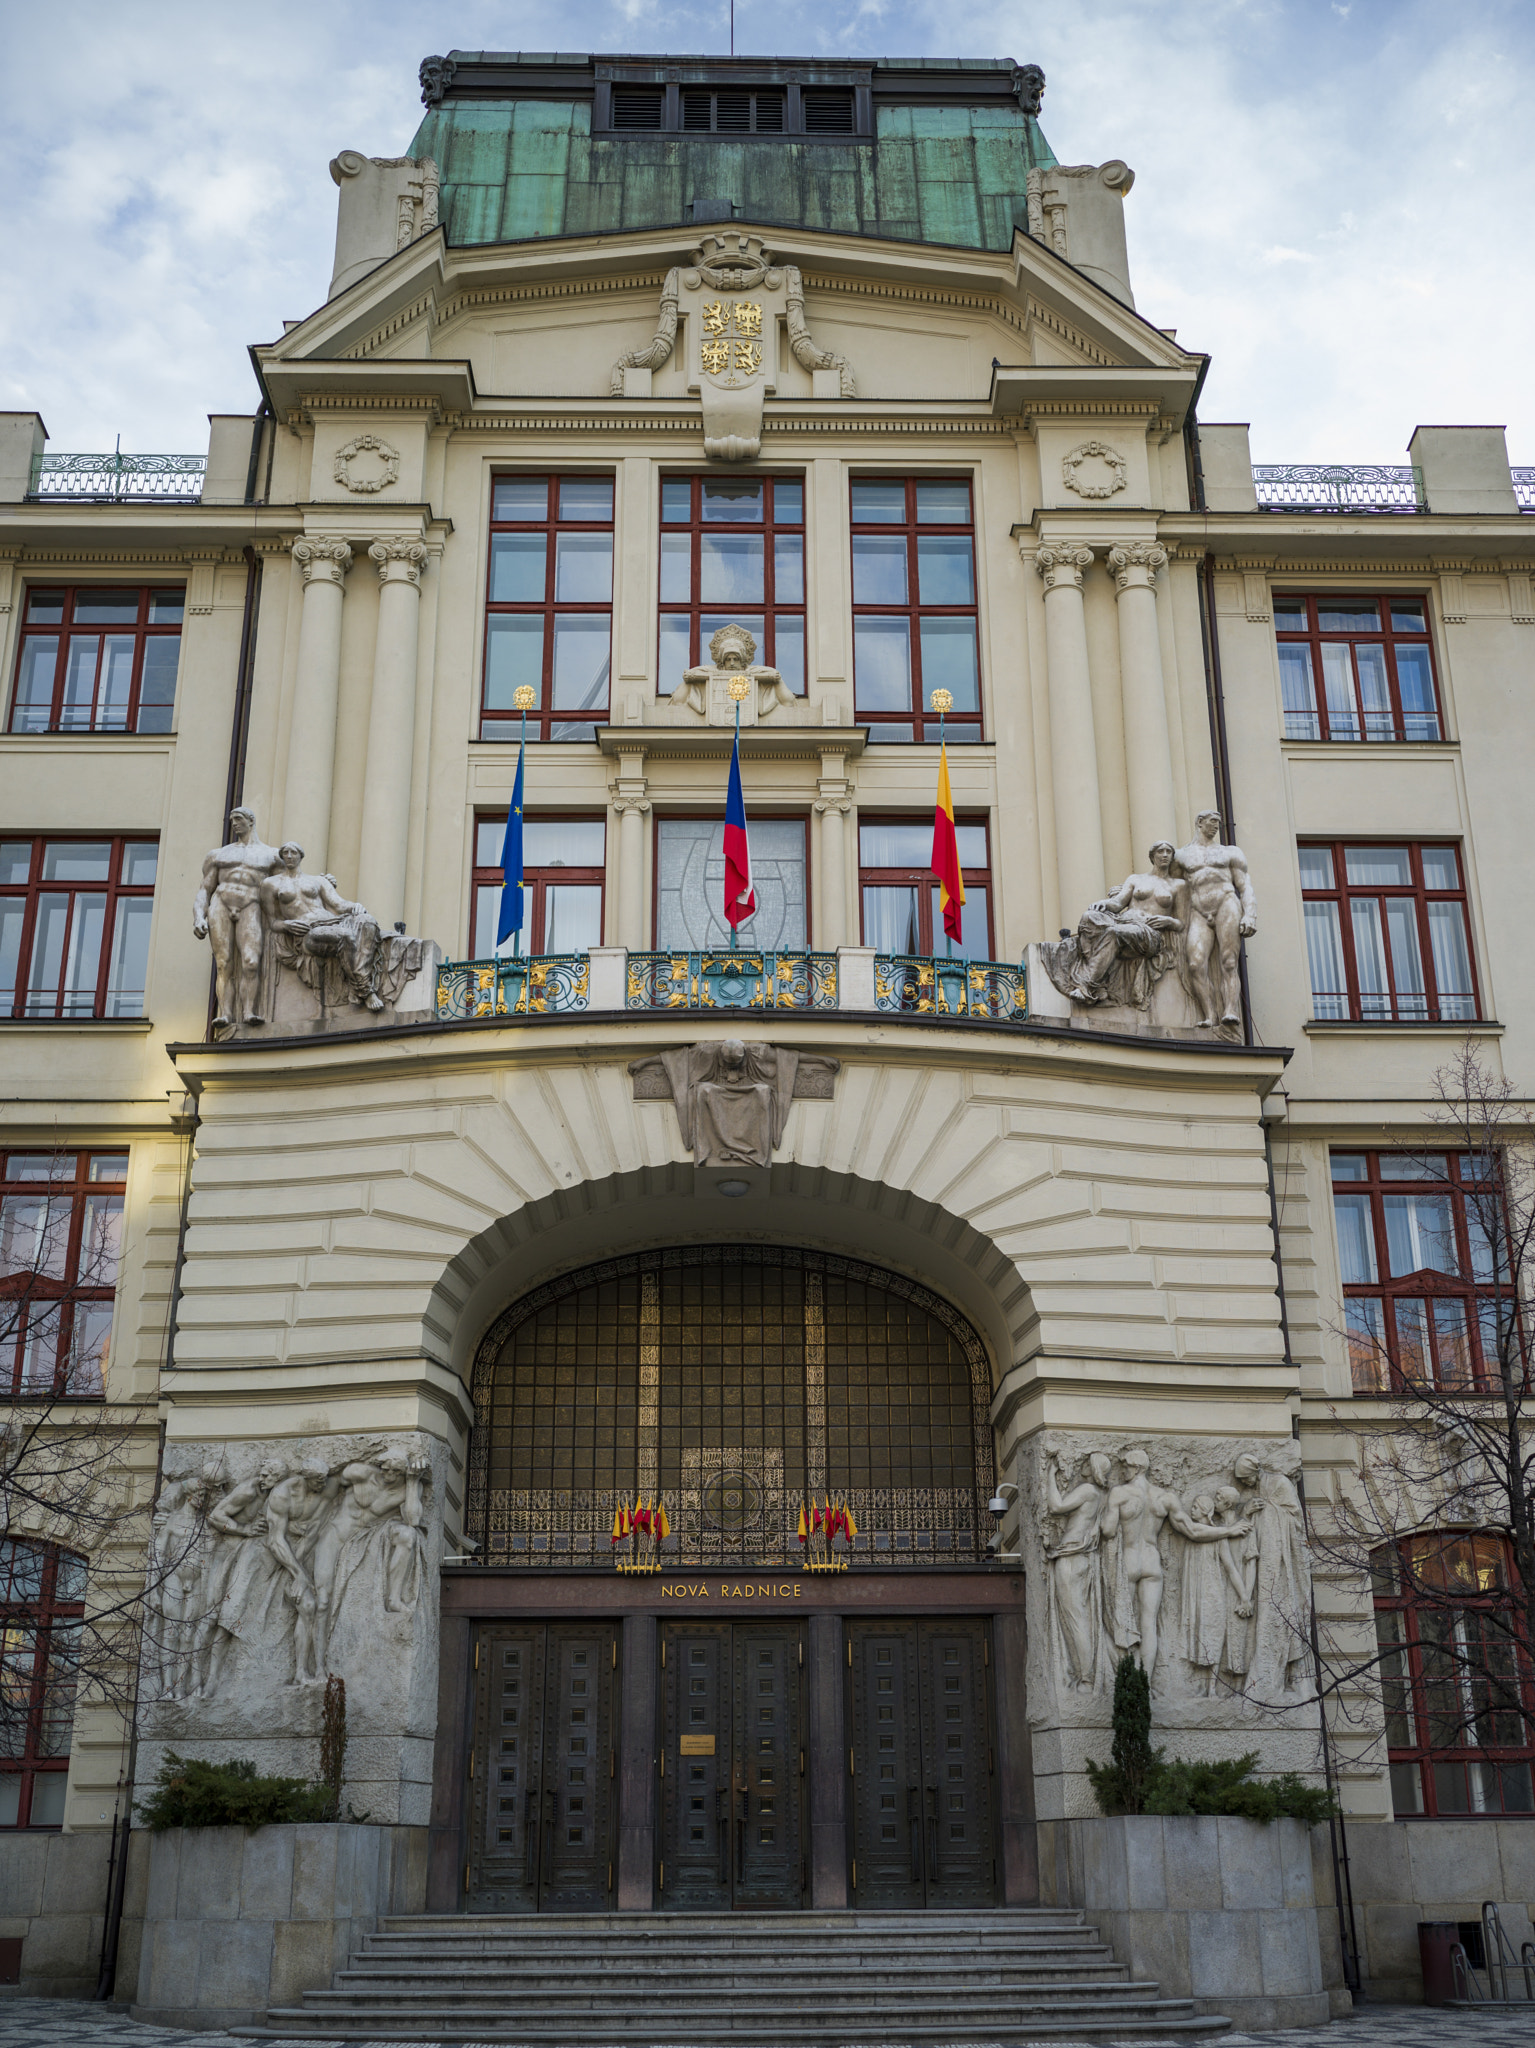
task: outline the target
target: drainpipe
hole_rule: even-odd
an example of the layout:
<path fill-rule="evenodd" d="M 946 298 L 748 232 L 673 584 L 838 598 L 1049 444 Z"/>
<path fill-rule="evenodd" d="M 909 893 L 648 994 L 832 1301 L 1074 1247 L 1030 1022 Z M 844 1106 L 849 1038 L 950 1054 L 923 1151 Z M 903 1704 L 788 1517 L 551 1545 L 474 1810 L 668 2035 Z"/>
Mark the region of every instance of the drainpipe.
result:
<path fill-rule="evenodd" d="M 244 549 L 247 573 L 227 776 L 223 824 L 242 797 L 249 726 L 256 638 L 259 622 L 259 605 L 263 564 L 249 543 Z M 217 995 L 216 967 L 211 964 L 206 1032 L 211 1037 Z"/>

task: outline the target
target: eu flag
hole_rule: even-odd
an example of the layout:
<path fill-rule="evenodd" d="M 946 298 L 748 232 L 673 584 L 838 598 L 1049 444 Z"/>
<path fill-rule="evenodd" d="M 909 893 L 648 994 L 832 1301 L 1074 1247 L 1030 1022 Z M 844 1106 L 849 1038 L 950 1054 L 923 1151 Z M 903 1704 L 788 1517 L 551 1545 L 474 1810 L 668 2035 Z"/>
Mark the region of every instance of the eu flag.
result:
<path fill-rule="evenodd" d="M 512 935 L 521 931 L 524 921 L 523 806 L 525 746 L 520 746 L 515 780 L 501 856 L 503 885 L 496 940 L 497 950 Z"/>

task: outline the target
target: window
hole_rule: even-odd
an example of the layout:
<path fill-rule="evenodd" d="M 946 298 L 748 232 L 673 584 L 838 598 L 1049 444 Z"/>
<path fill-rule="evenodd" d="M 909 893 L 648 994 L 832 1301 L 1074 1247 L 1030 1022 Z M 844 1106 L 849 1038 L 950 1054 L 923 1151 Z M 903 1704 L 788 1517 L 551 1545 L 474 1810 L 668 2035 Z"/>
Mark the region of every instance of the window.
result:
<path fill-rule="evenodd" d="M 157 849 L 157 840 L 104 837 L 95 839 L 0 839 L 0 1017 L 67 1019 L 143 1016 Z"/>
<path fill-rule="evenodd" d="M 682 126 L 685 131 L 707 131 L 731 133 L 783 133 L 785 126 L 785 94 L 782 89 L 728 89 L 713 91 L 706 88 L 683 88 L 681 95 Z"/>
<path fill-rule="evenodd" d="M 953 742 L 981 740 L 977 644 L 978 636 L 970 486 L 966 480 L 933 481 L 853 479 L 851 486 L 852 574 L 856 720 L 869 726 L 870 742 L 938 741 L 939 724 L 930 707 L 931 692 L 944 687 L 952 696 L 946 731 Z"/>
<path fill-rule="evenodd" d="M 86 1561 L 68 1552 L 17 1538 L 0 1538 L 0 1828 L 61 1827 L 64 1820 L 79 1638 L 86 1584 Z"/>
<path fill-rule="evenodd" d="M 723 918 L 724 874 L 723 819 L 663 818 L 656 825 L 656 948 L 665 951 L 719 950 L 730 946 L 730 930 Z M 804 818 L 750 818 L 749 833 L 757 913 L 738 928 L 741 948 L 775 951 L 802 951 L 808 942 L 806 833 Z"/>
<path fill-rule="evenodd" d="M 1443 737 L 1424 599 L 1420 597 L 1276 596 L 1274 602 L 1286 739 L 1341 741 L 1436 741 Z"/>
<path fill-rule="evenodd" d="M 521 950 L 525 953 L 569 954 L 602 944 L 606 820 L 602 818 L 523 818 L 524 887 Z M 502 892 L 501 854 L 506 824 L 505 812 L 477 815 L 475 827 L 472 956 L 487 960 L 495 953 Z"/>
<path fill-rule="evenodd" d="M 778 668 L 791 692 L 804 696 L 806 671 L 804 488 L 802 478 L 674 476 L 662 478 L 658 694 L 667 695 L 679 685 L 685 669 L 707 661 L 710 636 L 727 622 L 744 625 L 757 639 L 759 663 Z"/>
<path fill-rule="evenodd" d="M 113 588 L 88 586 L 34 588 L 28 591 L 9 728 L 14 733 L 100 731 L 163 733 L 171 731 L 185 594 L 181 587 Z"/>
<path fill-rule="evenodd" d="M 1382 1548 L 1374 1554 L 1375 1611 L 1392 1793 L 1396 1817 L 1525 1814 L 1535 1811 L 1531 1772 L 1535 1754 L 1535 1698 L 1527 1646 L 1520 1643 L 1517 1615 L 1508 1595 L 1513 1570 L 1503 1539 L 1487 1535 L 1433 1535 Z"/>
<path fill-rule="evenodd" d="M 84 1398 L 103 1393 L 109 1353 L 127 1167 L 126 1152 L 12 1152 L 0 1155 L 0 1390 L 21 1396 L 65 1393 Z"/>
<path fill-rule="evenodd" d="M 932 819 L 905 819 L 859 822 L 860 881 L 863 943 L 883 954 L 930 955 L 947 951 L 936 879 L 931 871 Z M 966 893 L 962 919 L 962 939 L 953 947 L 957 957 L 991 959 L 989 862 L 986 824 L 957 822 L 956 835 Z"/>
<path fill-rule="evenodd" d="M 549 740 L 587 740 L 608 714 L 611 635 L 614 484 L 611 476 L 502 475 L 493 480 L 481 740 L 517 741 L 522 728 L 513 693 L 525 683 L 536 692 L 528 726 L 533 737 Z"/>
<path fill-rule="evenodd" d="M 1458 848 L 1449 844 L 1374 844 L 1310 843 L 1298 849 L 1315 1020 L 1414 1023 L 1473 1021 L 1480 1015 L 1469 941 L 1466 899 Z"/>
<path fill-rule="evenodd" d="M 1485 1206 L 1472 1198 L 1476 1161 L 1464 1154 L 1385 1152 L 1333 1152 L 1331 1170 L 1354 1392 L 1367 1395 L 1419 1385 L 1452 1388 L 1478 1382 L 1496 1366 L 1500 1320 L 1515 1313 L 1507 1259 L 1495 1260 L 1485 1232 Z"/>

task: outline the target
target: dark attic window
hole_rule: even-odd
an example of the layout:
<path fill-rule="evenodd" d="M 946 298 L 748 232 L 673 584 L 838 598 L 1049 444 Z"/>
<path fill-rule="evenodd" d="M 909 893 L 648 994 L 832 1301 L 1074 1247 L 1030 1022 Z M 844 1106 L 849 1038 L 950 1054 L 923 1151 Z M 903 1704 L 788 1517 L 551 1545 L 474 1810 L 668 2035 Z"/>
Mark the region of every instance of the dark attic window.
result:
<path fill-rule="evenodd" d="M 805 129 L 807 133 L 852 133 L 854 126 L 853 94 L 851 90 L 805 91 L 803 100 Z"/>
<path fill-rule="evenodd" d="M 662 87 L 638 86 L 614 86 L 612 98 L 612 125 L 615 130 L 661 130 L 663 123 L 664 91 Z"/>
<path fill-rule="evenodd" d="M 780 90 L 752 90 L 740 88 L 718 90 L 685 88 L 682 93 L 682 126 L 685 131 L 727 133 L 783 133 L 785 125 L 785 94 Z"/>

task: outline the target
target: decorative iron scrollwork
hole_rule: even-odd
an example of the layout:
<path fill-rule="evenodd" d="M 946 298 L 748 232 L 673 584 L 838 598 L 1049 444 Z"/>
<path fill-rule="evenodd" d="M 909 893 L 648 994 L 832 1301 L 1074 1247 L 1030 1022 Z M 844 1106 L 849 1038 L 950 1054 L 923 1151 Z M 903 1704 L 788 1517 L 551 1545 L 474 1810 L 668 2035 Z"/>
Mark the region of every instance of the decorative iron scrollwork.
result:
<path fill-rule="evenodd" d="M 538 955 L 441 964 L 437 973 L 437 1015 L 444 1020 L 579 1011 L 588 1005 L 590 965 L 587 953 L 567 955 Z"/>
<path fill-rule="evenodd" d="M 780 1009 L 829 1010 L 838 1007 L 837 957 L 833 952 L 712 951 L 629 953 L 626 1006 L 631 1009 Z"/>
<path fill-rule="evenodd" d="M 875 1008 L 883 1012 L 959 1016 L 991 1022 L 1023 1023 L 1028 1013 L 1026 968 L 1002 963 L 935 956 L 875 956 Z"/>

